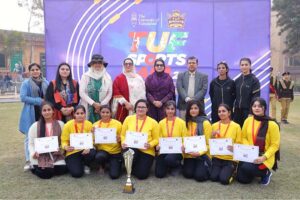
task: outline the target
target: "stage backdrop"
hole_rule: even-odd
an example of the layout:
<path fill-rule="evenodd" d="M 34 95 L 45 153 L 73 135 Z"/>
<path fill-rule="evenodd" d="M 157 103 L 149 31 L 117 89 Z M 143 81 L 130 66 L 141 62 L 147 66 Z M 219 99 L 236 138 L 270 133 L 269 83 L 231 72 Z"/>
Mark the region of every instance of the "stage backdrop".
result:
<path fill-rule="evenodd" d="M 101 0 L 44 0 L 45 12 L 46 46 L 46 72 L 48 81 L 54 79 L 58 64 L 62 62 L 68 62 L 72 67 L 74 79 L 80 80 L 81 74 L 87 70 L 87 65 L 93 53 L 101 53 L 109 64 L 107 69 L 113 78 L 122 72 L 122 62 L 124 58 L 131 57 L 135 62 L 138 73 L 145 77 L 153 72 L 153 63 L 155 59 L 160 57 L 166 60 L 167 68 L 175 82 L 179 72 L 186 70 L 185 58 L 189 56 L 196 56 L 199 60 L 199 71 L 208 74 L 209 82 L 217 76 L 216 64 L 221 61 L 225 61 L 229 64 L 230 70 L 229 75 L 234 79 L 240 75 L 239 64 L 240 57 L 249 57 L 253 60 L 252 68 L 253 72 L 260 80 L 262 92 L 262 96 L 268 100 L 268 89 L 270 65 L 270 0 Z M 206 99 L 206 112 L 210 114 L 210 101 L 208 93 Z"/>

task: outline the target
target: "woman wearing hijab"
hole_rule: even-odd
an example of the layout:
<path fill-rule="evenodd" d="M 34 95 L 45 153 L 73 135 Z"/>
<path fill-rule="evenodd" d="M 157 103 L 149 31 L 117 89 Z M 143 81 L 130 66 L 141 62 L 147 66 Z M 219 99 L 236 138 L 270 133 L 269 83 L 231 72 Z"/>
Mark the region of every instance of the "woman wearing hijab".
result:
<path fill-rule="evenodd" d="M 25 153 L 26 163 L 24 167 L 24 172 L 30 169 L 29 153 L 28 144 L 28 132 L 31 125 L 35 122 L 39 120 L 40 116 L 40 107 L 44 99 L 48 85 L 48 81 L 42 77 L 42 74 L 40 65 L 36 63 L 31 63 L 28 68 L 30 74 L 30 78 L 25 80 L 21 85 L 20 94 L 20 98 L 24 105 L 21 114 L 19 124 L 19 131 L 25 135 L 24 145 L 25 149 Z"/>
<path fill-rule="evenodd" d="M 135 67 L 132 58 L 126 58 L 123 62 L 123 73 L 116 77 L 113 83 L 113 98 L 112 109 L 113 117 L 122 123 L 128 115 L 132 115 L 133 113 L 135 103 L 140 99 L 146 99 L 145 88 L 145 83 L 142 77 L 135 72 Z"/>
<path fill-rule="evenodd" d="M 80 99 L 79 94 L 79 85 L 77 81 L 72 79 L 72 74 L 70 65 L 67 63 L 61 63 L 58 67 L 56 75 L 56 79 L 51 81 L 47 89 L 46 96 L 46 100 L 50 102 L 54 105 L 55 109 L 55 119 L 60 120 L 64 122 L 66 122 L 72 119 L 73 119 L 73 115 L 74 109 L 78 104 Z"/>
<path fill-rule="evenodd" d="M 107 62 L 105 62 L 103 56 L 98 54 L 94 54 L 90 63 L 88 64 L 89 68 L 87 72 L 83 74 L 80 83 L 80 89 L 79 91 L 81 99 L 81 104 L 85 107 L 86 111 L 86 116 L 89 121 L 93 123 L 100 119 L 99 112 L 102 105 L 108 104 L 112 96 L 112 82 L 111 77 L 106 70 Z"/>
<path fill-rule="evenodd" d="M 172 79 L 170 75 L 164 72 L 165 70 L 165 65 L 164 61 L 160 58 L 155 60 L 154 65 L 154 72 L 150 75 L 147 78 L 145 82 L 146 88 L 146 95 L 147 99 L 150 103 L 149 112 L 148 110 L 148 115 L 154 119 L 158 122 L 162 120 L 165 117 L 164 106 L 165 103 L 170 100 L 175 100 L 175 87 Z"/>
<path fill-rule="evenodd" d="M 277 161 L 279 157 L 280 133 L 278 124 L 271 118 L 266 115 L 267 107 L 266 101 L 263 99 L 258 97 L 253 99 L 251 103 L 251 111 L 250 111 L 253 116 L 248 117 L 245 121 L 242 130 L 242 144 L 258 146 L 259 148 L 259 157 L 255 159 L 253 163 L 243 162 L 239 162 L 237 174 L 237 179 L 240 183 L 247 184 L 252 182 L 255 177 L 261 177 L 261 185 L 269 185 L 272 174 L 271 169 L 276 170 L 277 168 Z"/>

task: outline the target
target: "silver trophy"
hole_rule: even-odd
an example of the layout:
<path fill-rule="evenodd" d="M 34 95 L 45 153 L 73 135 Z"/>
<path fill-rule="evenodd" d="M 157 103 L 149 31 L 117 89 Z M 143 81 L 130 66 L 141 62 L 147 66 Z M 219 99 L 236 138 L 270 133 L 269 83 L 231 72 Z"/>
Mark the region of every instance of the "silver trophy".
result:
<path fill-rule="evenodd" d="M 124 193 L 134 193 L 135 189 L 131 180 L 131 175 L 133 159 L 134 151 L 131 149 L 127 150 L 124 154 L 123 152 L 124 161 L 127 173 L 127 180 L 123 190 Z"/>

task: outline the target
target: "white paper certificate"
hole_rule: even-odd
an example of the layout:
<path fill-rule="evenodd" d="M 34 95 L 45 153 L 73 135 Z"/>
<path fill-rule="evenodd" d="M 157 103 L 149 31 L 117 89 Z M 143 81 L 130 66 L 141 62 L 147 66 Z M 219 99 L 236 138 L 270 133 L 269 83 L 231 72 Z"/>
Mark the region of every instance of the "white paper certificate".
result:
<path fill-rule="evenodd" d="M 184 137 L 184 141 L 185 153 L 197 152 L 202 151 L 207 151 L 207 149 L 205 137 L 204 135 L 200 136 L 196 136 L 188 137 Z"/>
<path fill-rule="evenodd" d="M 95 144 L 113 144 L 117 143 L 116 129 L 114 128 L 95 128 Z"/>
<path fill-rule="evenodd" d="M 259 157 L 259 147 L 257 146 L 244 145 L 238 144 L 234 144 L 233 147 L 234 153 L 233 158 L 234 160 L 248 162 L 253 163 L 254 160 Z"/>
<path fill-rule="evenodd" d="M 141 149 L 145 149 L 144 145 L 147 143 L 148 139 L 148 134 L 139 132 L 127 131 L 126 134 L 125 140 L 125 144 L 129 147 Z"/>
<path fill-rule="evenodd" d="M 230 138 L 222 138 L 220 139 L 209 139 L 210 155 L 233 155 L 233 153 L 226 148 L 230 145 L 231 147 L 232 145 L 232 139 Z"/>
<path fill-rule="evenodd" d="M 35 151 L 40 154 L 45 153 L 55 152 L 58 151 L 59 146 L 58 143 L 58 136 L 50 136 L 52 137 L 47 137 L 35 138 L 34 141 Z"/>
<path fill-rule="evenodd" d="M 182 138 L 180 137 L 168 137 L 166 138 L 160 138 L 159 140 L 160 150 L 160 154 L 181 154 L 182 152 Z"/>
<path fill-rule="evenodd" d="M 92 133 L 73 133 L 75 134 L 70 134 L 70 146 L 74 147 L 76 150 L 91 149 L 93 148 L 93 138 Z"/>

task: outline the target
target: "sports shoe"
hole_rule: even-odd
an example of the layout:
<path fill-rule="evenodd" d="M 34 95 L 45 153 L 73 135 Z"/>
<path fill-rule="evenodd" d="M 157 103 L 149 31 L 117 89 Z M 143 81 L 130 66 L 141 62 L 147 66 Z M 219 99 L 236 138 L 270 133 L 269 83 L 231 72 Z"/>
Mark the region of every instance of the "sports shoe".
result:
<path fill-rule="evenodd" d="M 87 166 L 85 166 L 84 168 L 84 172 L 87 176 L 88 175 L 92 172 L 90 172 L 90 168 Z"/>
<path fill-rule="evenodd" d="M 272 174 L 272 172 L 268 170 L 266 174 L 266 175 L 261 178 L 261 184 L 267 186 L 270 182 Z"/>
<path fill-rule="evenodd" d="M 31 168 L 30 161 L 26 161 L 25 165 L 24 166 L 24 172 L 29 171 Z"/>

